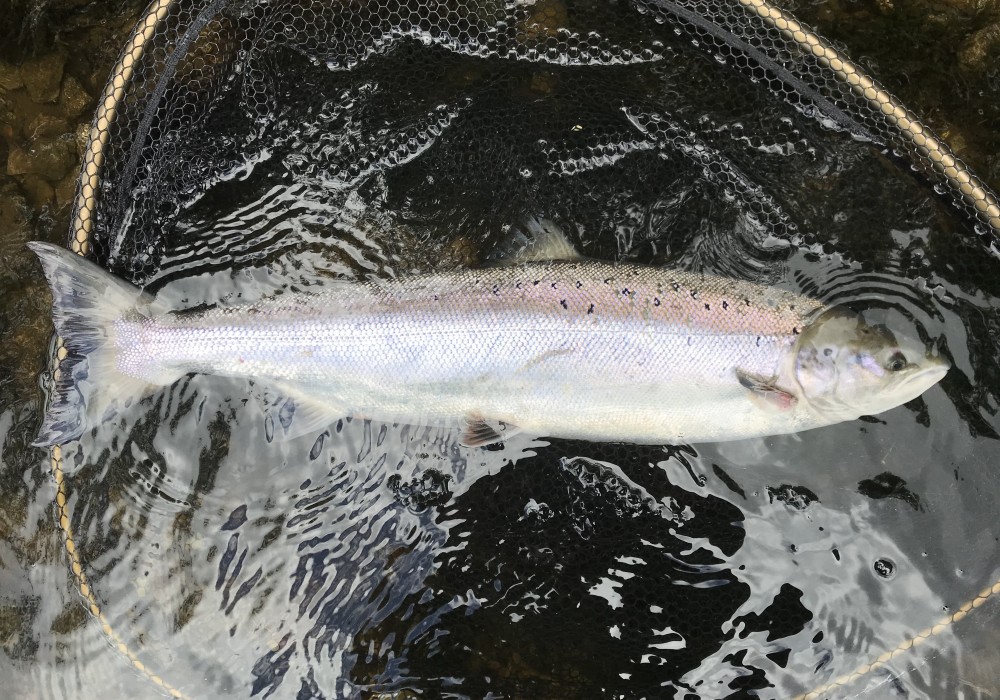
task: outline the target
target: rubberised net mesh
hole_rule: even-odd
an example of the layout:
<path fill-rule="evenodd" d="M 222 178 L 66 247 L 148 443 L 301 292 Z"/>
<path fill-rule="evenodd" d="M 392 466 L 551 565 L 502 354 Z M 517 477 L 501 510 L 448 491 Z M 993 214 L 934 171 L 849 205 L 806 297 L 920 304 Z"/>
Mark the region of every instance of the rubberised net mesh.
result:
<path fill-rule="evenodd" d="M 740 201 L 731 208 L 785 241 L 826 228 L 825 222 L 807 219 L 798 205 L 794 222 L 785 211 L 808 185 L 807 173 L 821 168 L 828 129 L 841 129 L 870 143 L 895 149 L 951 195 L 974 219 L 987 244 L 993 246 L 1000 217 L 988 190 L 950 155 L 939 152 L 933 134 L 890 102 L 891 96 L 858 72 L 843 54 L 796 40 L 815 35 L 748 3 L 704 2 L 570 3 L 554 0 L 534 2 L 364 3 L 164 2 L 158 20 L 139 32 L 104 102 L 115 107 L 112 119 L 97 120 L 95 138 L 104 146 L 90 162 L 92 187 L 84 188 L 81 205 L 97 256 L 119 264 L 123 259 L 136 280 L 152 273 L 181 211 L 224 179 L 237 177 L 249 159 L 283 162 L 284 176 L 315 180 L 324 189 L 350 189 L 380 173 L 435 171 L 431 197 L 461 196 L 479 225 L 504 219 L 482 208 L 502 208 L 505 201 L 546 209 L 544 198 L 556 189 L 577 218 L 619 231 L 620 248 L 628 248 L 631 228 L 662 229 L 665 221 L 640 222 L 625 200 L 588 218 L 579 209 L 625 171 L 651 195 L 673 190 L 673 199 L 658 196 L 669 220 L 720 194 Z M 711 197 L 684 197 L 694 190 Z M 417 166 L 404 168 L 427 150 Z"/>

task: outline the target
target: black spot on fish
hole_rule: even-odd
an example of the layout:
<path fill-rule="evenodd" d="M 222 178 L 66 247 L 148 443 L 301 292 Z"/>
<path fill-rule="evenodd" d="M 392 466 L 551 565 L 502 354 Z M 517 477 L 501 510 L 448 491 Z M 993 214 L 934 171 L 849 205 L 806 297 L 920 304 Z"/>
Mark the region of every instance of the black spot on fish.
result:
<path fill-rule="evenodd" d="M 583 286 L 581 281 L 578 280 L 576 283 L 576 288 L 579 289 Z"/>
<path fill-rule="evenodd" d="M 833 349 L 828 347 L 829 348 L 825 348 L 823 352 L 825 356 L 829 357 L 833 355 Z"/>
<path fill-rule="evenodd" d="M 436 293 L 433 297 L 434 301 L 439 301 L 440 299 L 439 295 L 437 294 Z"/>
<path fill-rule="evenodd" d="M 534 286 L 536 286 L 540 284 L 540 280 L 534 280 L 533 283 Z"/>
<path fill-rule="evenodd" d="M 793 335 L 797 335 L 799 334 L 799 330 L 797 327 L 793 327 L 792 331 Z"/>
<path fill-rule="evenodd" d="M 654 306 L 660 306 L 661 303 L 659 298 L 657 296 L 653 301 Z"/>
<path fill-rule="evenodd" d="M 750 306 L 751 304 L 751 302 L 749 298 L 744 298 L 744 301 L 746 306 Z"/>
<path fill-rule="evenodd" d="M 626 287 L 627 288 L 623 288 L 622 293 L 623 295 L 627 296 L 630 294 L 630 290 Z"/>
<path fill-rule="evenodd" d="M 551 288 L 555 289 L 557 288 L 557 284 L 556 282 L 552 282 L 551 284 Z"/>
<path fill-rule="evenodd" d="M 692 299 L 697 299 L 698 290 L 690 290 L 690 295 Z"/>
<path fill-rule="evenodd" d="M 728 309 L 728 302 L 725 300 L 723 300 L 722 305 L 723 309 L 726 310 Z"/>
<path fill-rule="evenodd" d="M 680 286 L 678 282 L 673 282 L 672 285 L 673 290 L 677 293 L 680 289 Z"/>
<path fill-rule="evenodd" d="M 709 303 L 705 303 L 704 307 L 706 308 L 704 309 L 710 311 L 710 305 Z"/>
<path fill-rule="evenodd" d="M 522 284 L 521 282 L 517 282 L 515 286 L 516 288 L 516 289 L 520 290 L 522 288 Z"/>
<path fill-rule="evenodd" d="M 604 284 L 609 285 L 614 281 L 613 278 L 605 278 L 604 280 Z"/>
<path fill-rule="evenodd" d="M 594 307 L 595 308 L 593 303 L 592 302 L 589 306 L 587 313 L 591 315 L 594 311 Z"/>
<path fill-rule="evenodd" d="M 499 294 L 499 285 L 494 285 L 492 289 L 493 294 L 496 296 L 500 295 Z"/>
<path fill-rule="evenodd" d="M 562 299 L 560 303 L 561 305 L 564 309 L 568 309 L 567 301 L 564 299 Z"/>
<path fill-rule="evenodd" d="M 761 336 L 757 336 L 756 339 L 756 346 L 759 347 L 761 343 Z"/>

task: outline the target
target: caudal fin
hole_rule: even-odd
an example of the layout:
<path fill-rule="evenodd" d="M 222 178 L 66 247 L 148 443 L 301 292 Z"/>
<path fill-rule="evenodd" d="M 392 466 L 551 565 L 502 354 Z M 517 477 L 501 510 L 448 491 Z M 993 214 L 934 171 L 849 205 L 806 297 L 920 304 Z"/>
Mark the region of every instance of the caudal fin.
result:
<path fill-rule="evenodd" d="M 128 313 L 148 314 L 153 311 L 154 301 L 137 288 L 115 277 L 92 262 L 61 247 L 40 242 L 26 244 L 39 258 L 53 296 L 53 321 L 68 353 L 60 362 L 58 378 L 49 397 L 45 418 L 34 445 L 47 446 L 64 443 L 80 437 L 88 423 L 95 426 L 116 397 L 126 398 L 141 394 L 148 384 L 144 381 L 123 375 L 117 369 L 117 351 L 114 340 L 115 322 Z"/>

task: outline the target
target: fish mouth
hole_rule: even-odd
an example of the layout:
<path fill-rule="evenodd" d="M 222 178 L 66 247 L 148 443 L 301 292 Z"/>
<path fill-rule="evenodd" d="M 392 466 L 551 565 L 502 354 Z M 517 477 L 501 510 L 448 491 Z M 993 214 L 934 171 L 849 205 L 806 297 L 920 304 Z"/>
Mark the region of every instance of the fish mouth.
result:
<path fill-rule="evenodd" d="M 952 366 L 946 358 L 927 356 L 919 369 L 903 379 L 899 386 L 902 393 L 913 395 L 907 401 L 912 400 L 943 379 Z"/>
<path fill-rule="evenodd" d="M 940 380 L 952 367 L 952 363 L 947 359 L 939 355 L 935 356 L 928 355 L 925 359 L 925 365 L 916 376 L 933 376 L 935 382 Z"/>

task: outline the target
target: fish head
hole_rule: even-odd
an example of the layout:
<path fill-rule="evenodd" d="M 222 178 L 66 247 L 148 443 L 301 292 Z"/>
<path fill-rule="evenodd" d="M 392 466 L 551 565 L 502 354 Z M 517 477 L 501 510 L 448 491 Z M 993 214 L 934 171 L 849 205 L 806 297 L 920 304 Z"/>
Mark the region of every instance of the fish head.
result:
<path fill-rule="evenodd" d="M 942 379 L 950 367 L 950 363 L 919 341 L 894 332 L 884 326 L 868 324 L 861 316 L 842 308 L 835 307 L 824 312 L 804 329 L 796 346 L 794 373 L 803 396 L 814 409 L 838 420 L 851 420 L 862 415 L 874 415 L 913 400 Z"/>

